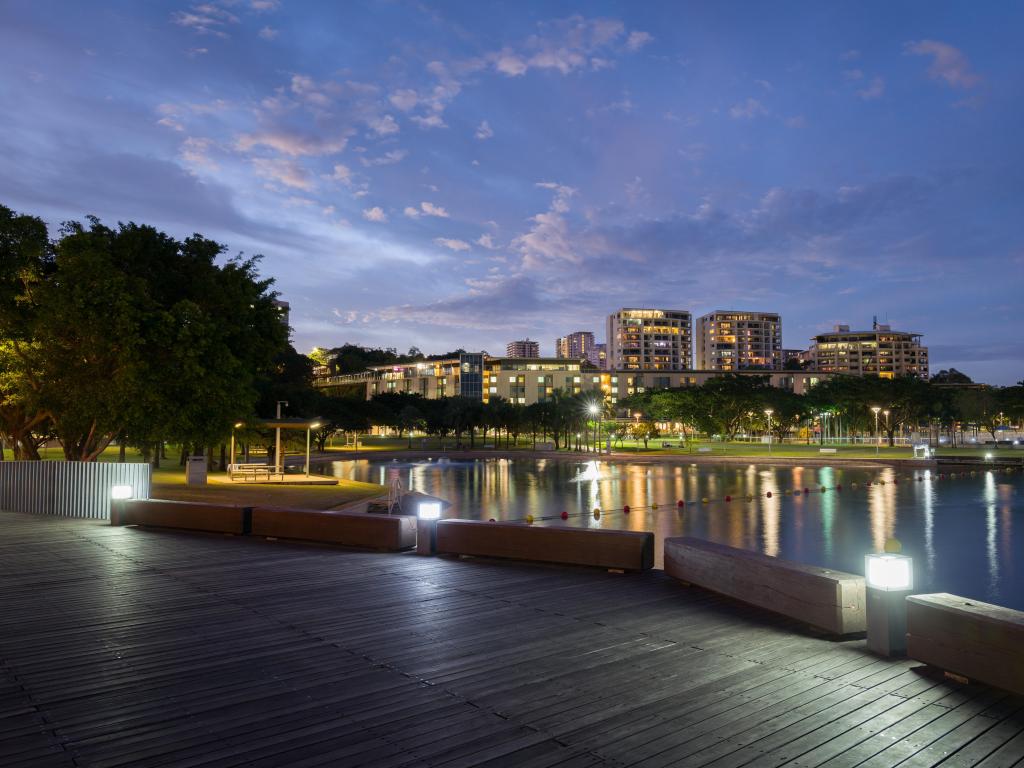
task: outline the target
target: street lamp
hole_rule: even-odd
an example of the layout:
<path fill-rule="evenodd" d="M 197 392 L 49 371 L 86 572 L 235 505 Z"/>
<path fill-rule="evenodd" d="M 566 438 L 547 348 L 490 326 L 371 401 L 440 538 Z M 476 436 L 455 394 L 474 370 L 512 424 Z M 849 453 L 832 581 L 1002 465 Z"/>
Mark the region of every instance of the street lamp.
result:
<path fill-rule="evenodd" d="M 770 457 L 772 448 L 772 431 L 771 433 L 772 421 L 773 409 L 764 409 L 764 412 L 768 419 L 768 451 Z"/>
<path fill-rule="evenodd" d="M 603 409 L 595 402 L 591 402 L 587 408 L 589 414 L 593 416 L 598 416 L 598 426 L 596 438 L 597 452 L 601 453 L 601 429 L 603 425 Z"/>
<path fill-rule="evenodd" d="M 125 509 L 124 502 L 134 497 L 134 488 L 130 485 L 116 485 L 111 487 L 110 492 L 111 503 L 110 508 L 110 525 L 115 526 L 123 525 L 125 520 Z"/>
<path fill-rule="evenodd" d="M 240 428 L 243 426 L 243 422 L 239 421 L 232 426 L 231 439 L 230 462 L 228 466 L 228 473 L 230 474 L 235 462 L 236 448 L 235 430 Z"/>
<path fill-rule="evenodd" d="M 879 452 L 879 445 L 878 422 L 879 412 L 881 411 L 881 407 L 877 406 L 874 406 L 870 408 L 874 412 L 875 425 L 876 447 L 876 457 Z"/>
<path fill-rule="evenodd" d="M 306 476 L 308 479 L 310 472 L 310 445 L 311 431 L 321 426 L 320 422 L 315 422 L 307 426 L 306 454 L 305 471 Z"/>
<path fill-rule="evenodd" d="M 275 474 L 283 474 L 283 462 L 281 458 L 281 429 L 279 425 L 276 429 L 275 444 Z M 282 405 L 286 407 L 290 404 L 286 401 L 276 401 L 276 420 L 279 422 L 282 416 Z"/>
<path fill-rule="evenodd" d="M 882 411 L 885 418 L 886 433 L 886 439 L 888 440 L 889 433 L 890 429 L 890 423 L 889 418 L 890 410 L 886 409 Z"/>

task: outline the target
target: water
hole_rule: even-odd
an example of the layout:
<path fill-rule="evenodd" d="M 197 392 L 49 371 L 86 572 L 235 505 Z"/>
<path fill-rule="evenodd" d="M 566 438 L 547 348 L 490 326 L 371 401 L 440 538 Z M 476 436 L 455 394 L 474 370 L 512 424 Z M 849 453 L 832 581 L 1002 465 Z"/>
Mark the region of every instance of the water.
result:
<path fill-rule="evenodd" d="M 325 466 L 322 470 L 333 476 L 386 484 L 388 469 L 397 468 L 405 487 L 441 497 L 453 503 L 445 517 L 521 522 L 530 513 L 538 524 L 654 531 L 659 566 L 664 536 L 689 535 L 797 561 L 862 574 L 864 554 L 881 550 L 887 538 L 896 537 L 914 560 L 916 592 L 947 592 L 1024 610 L 1024 515 L 1020 503 L 1024 482 L 1020 474 L 977 472 L 975 476 L 939 479 L 932 472 L 832 467 L 789 467 L 589 462 L 520 458 L 471 461 L 344 461 Z M 603 510 L 598 520 L 591 515 L 595 506 Z M 681 513 L 675 505 L 680 498 L 687 503 Z M 559 516 L 564 509 L 571 516 L 564 523 Z"/>

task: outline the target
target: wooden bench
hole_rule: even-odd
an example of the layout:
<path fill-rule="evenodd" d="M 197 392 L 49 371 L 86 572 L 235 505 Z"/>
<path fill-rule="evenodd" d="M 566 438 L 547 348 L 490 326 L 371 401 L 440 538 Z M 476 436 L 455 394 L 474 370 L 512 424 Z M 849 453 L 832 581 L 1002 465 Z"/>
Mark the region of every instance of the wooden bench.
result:
<path fill-rule="evenodd" d="M 407 515 L 325 511 L 266 507 L 255 507 L 252 513 L 252 535 L 276 538 L 304 540 L 361 548 L 392 551 L 408 549 L 416 546 L 416 517 Z"/>
<path fill-rule="evenodd" d="M 1024 695 L 1024 612 L 945 593 L 911 595 L 907 599 L 907 656 L 924 663 L 1019 694 Z"/>
<path fill-rule="evenodd" d="M 469 555 L 598 567 L 617 570 L 642 571 L 652 569 L 654 560 L 654 535 L 650 532 L 642 532 L 535 526 L 512 523 L 495 523 L 466 520 L 440 520 L 437 525 L 437 554 Z"/>
<path fill-rule="evenodd" d="M 698 447 L 697 450 L 698 453 L 711 453 L 713 449 L 710 447 Z"/>
<path fill-rule="evenodd" d="M 834 448 L 819 448 L 819 453 L 824 454 L 836 454 L 838 449 Z"/>
<path fill-rule="evenodd" d="M 866 604 L 865 579 L 861 576 L 798 563 L 690 537 L 677 537 L 665 539 L 664 567 L 667 574 L 675 578 L 801 621 L 835 635 L 857 633 L 866 631 Z"/>
<path fill-rule="evenodd" d="M 251 508 L 231 505 L 222 505 L 194 502 L 184 502 L 161 500 L 128 500 L 121 502 L 113 502 L 111 506 L 111 525 L 137 525 L 147 527 L 158 527 L 222 533 L 248 534 L 251 522 Z"/>
<path fill-rule="evenodd" d="M 242 479 L 243 482 L 265 480 L 269 481 L 272 477 L 282 475 L 277 472 L 273 466 L 267 464 L 251 463 L 249 464 L 236 464 L 230 465 L 229 472 L 229 477 L 231 480 Z"/>

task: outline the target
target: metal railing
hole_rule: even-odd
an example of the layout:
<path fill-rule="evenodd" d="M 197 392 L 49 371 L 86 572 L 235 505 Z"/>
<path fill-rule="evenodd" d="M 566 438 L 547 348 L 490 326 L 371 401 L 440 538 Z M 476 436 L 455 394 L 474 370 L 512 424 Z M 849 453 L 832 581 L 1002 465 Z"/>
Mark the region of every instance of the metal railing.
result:
<path fill-rule="evenodd" d="M 109 519 L 112 488 L 116 486 L 131 486 L 133 498 L 149 499 L 151 487 L 151 466 L 147 463 L 121 463 L 54 461 L 2 461 L 0 465 L 0 510 L 66 517 Z"/>

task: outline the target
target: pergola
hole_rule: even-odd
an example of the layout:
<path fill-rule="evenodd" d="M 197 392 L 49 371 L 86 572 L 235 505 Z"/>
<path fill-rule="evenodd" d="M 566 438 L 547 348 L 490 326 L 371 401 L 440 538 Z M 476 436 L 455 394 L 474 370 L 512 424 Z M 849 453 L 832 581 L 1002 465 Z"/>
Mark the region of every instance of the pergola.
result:
<path fill-rule="evenodd" d="M 321 426 L 321 419 L 317 417 L 311 419 L 289 418 L 257 419 L 247 425 L 257 429 L 274 429 L 276 434 L 275 439 L 275 474 L 283 474 L 283 455 L 281 451 L 281 430 L 306 430 L 306 450 L 305 473 L 309 476 L 310 466 L 310 450 L 311 430 Z M 235 446 L 234 431 L 232 431 L 231 446 L 231 463 L 234 464 L 235 454 Z"/>

